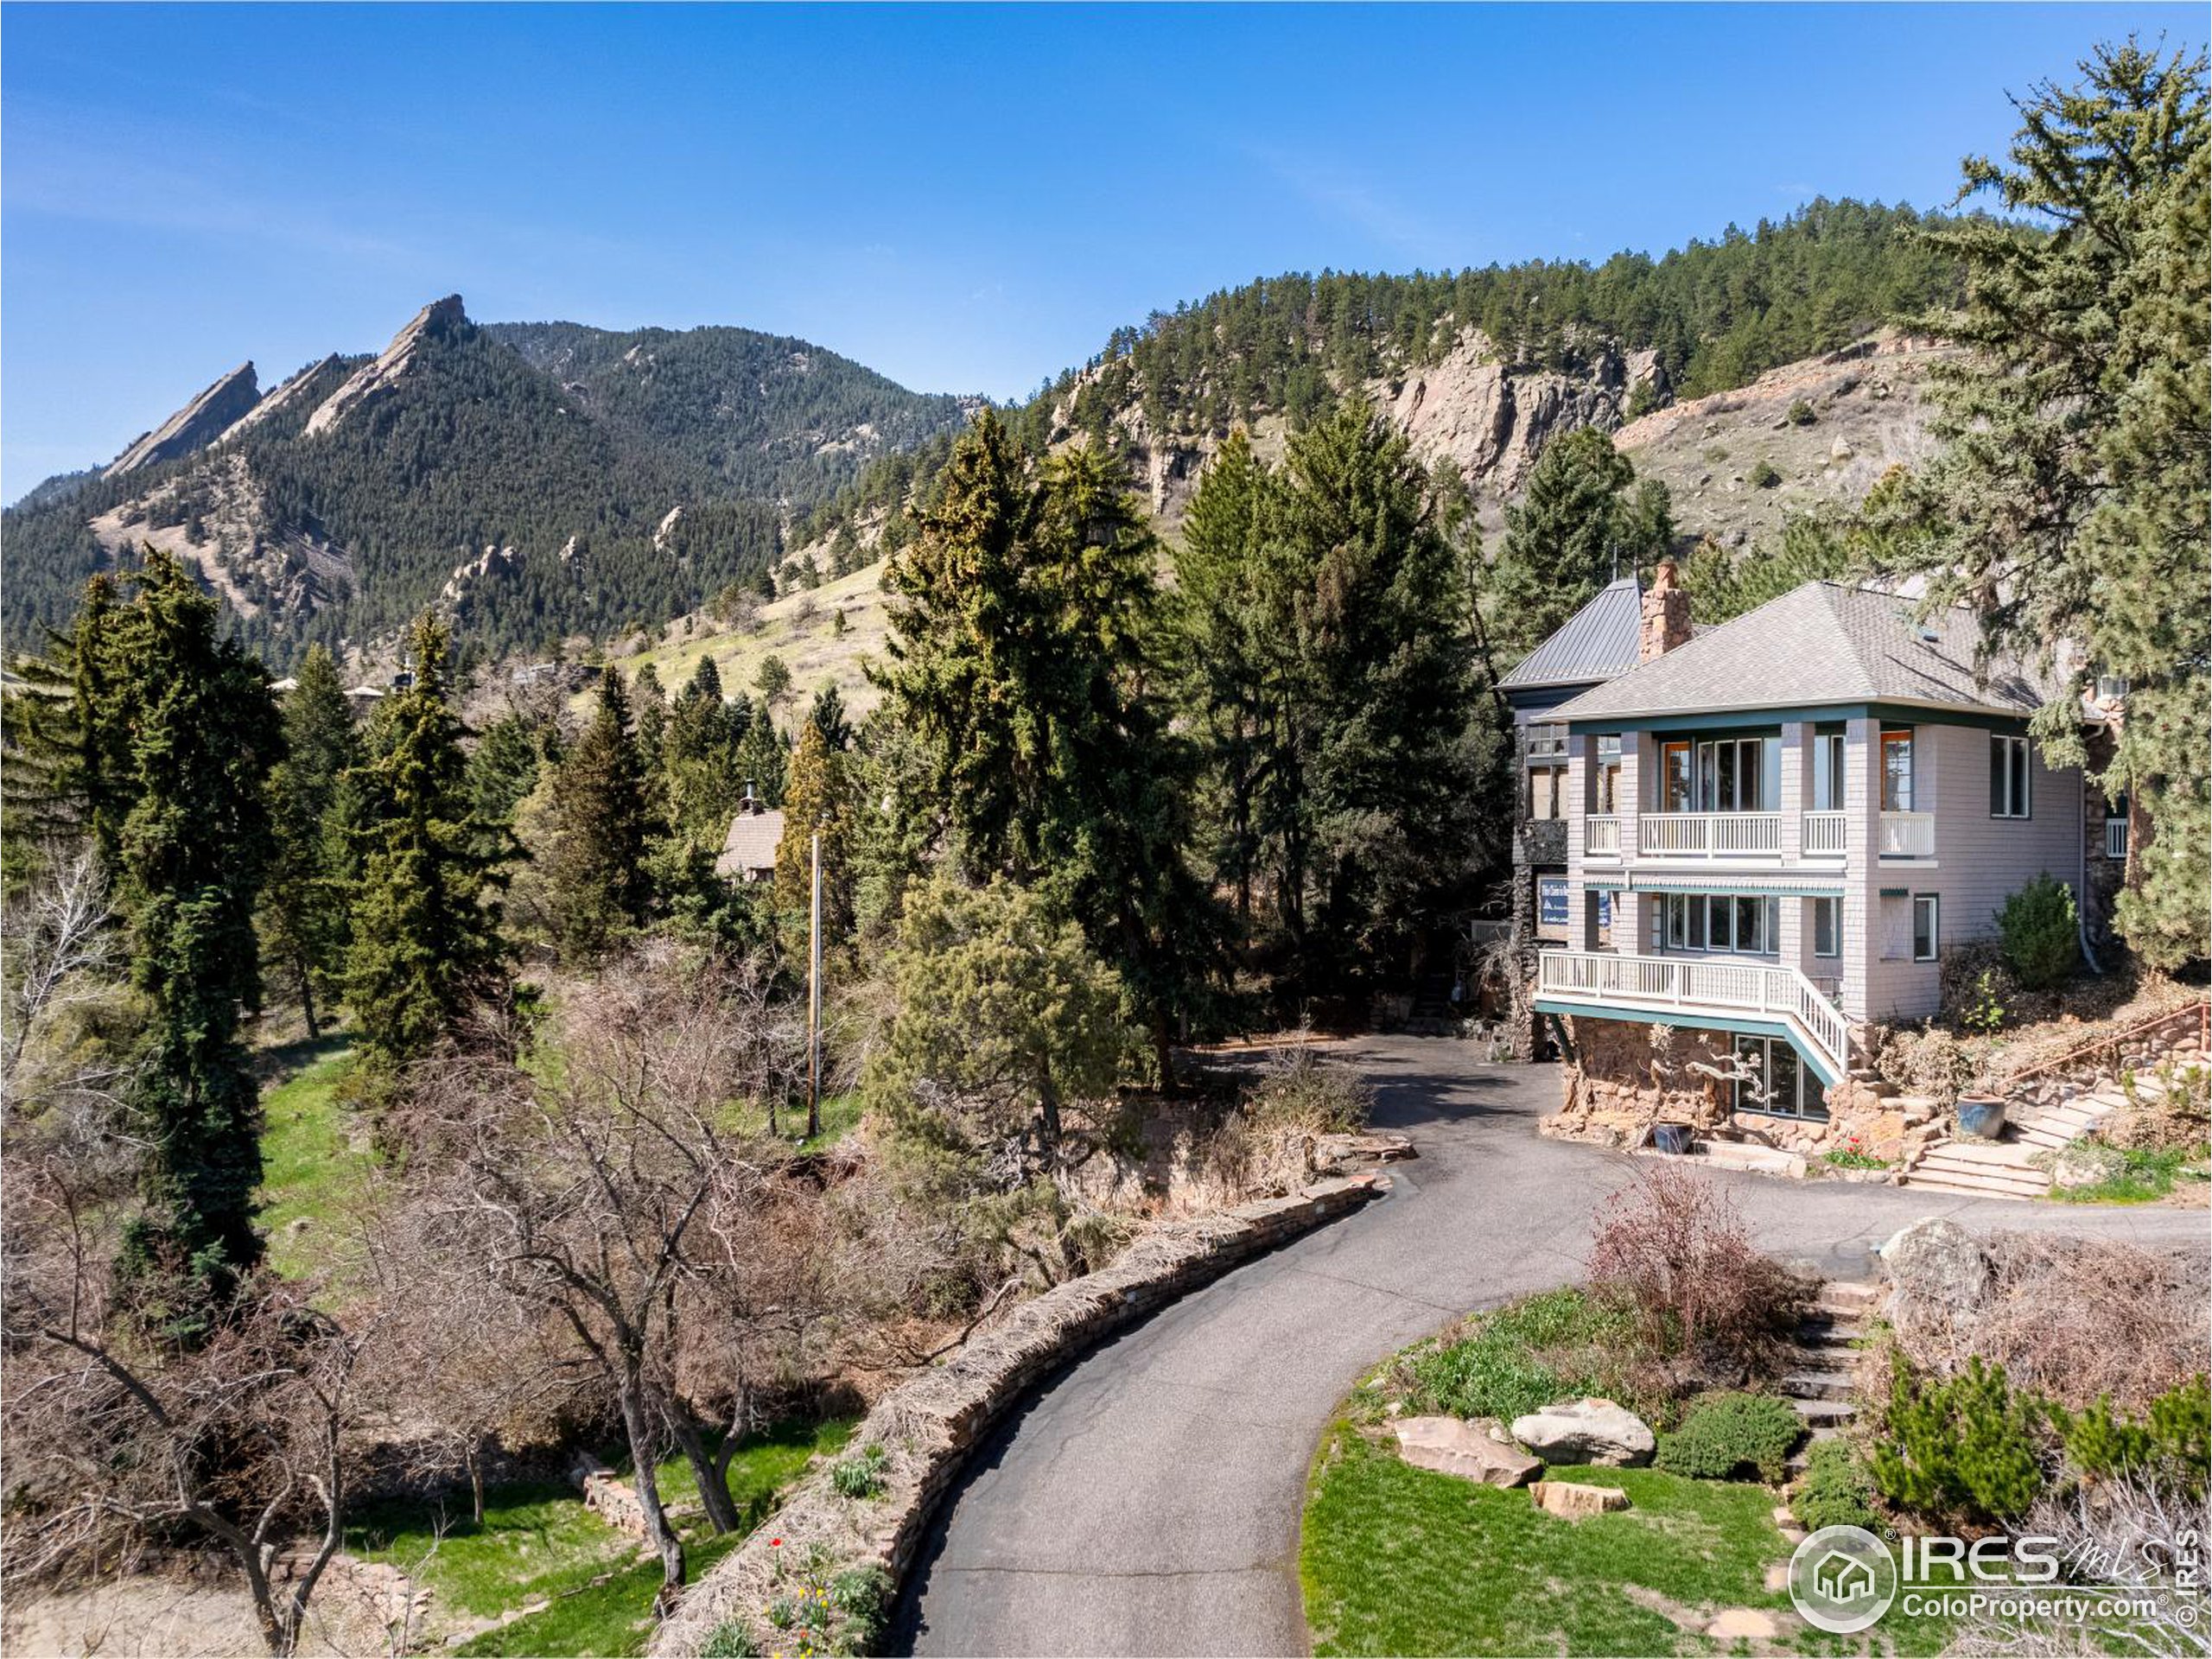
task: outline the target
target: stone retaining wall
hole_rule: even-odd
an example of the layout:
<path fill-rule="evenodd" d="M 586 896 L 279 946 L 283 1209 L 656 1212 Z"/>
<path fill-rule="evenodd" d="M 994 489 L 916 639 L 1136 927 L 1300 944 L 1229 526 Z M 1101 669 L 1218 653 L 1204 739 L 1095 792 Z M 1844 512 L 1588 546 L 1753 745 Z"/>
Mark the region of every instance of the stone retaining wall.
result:
<path fill-rule="evenodd" d="M 935 1366 L 883 1396 L 855 1433 L 852 1449 L 880 1445 L 886 1452 L 880 1491 L 872 1498 L 851 1499 L 836 1491 L 831 1465 L 817 1468 L 745 1542 L 688 1591 L 678 1609 L 656 1634 L 650 1651 L 659 1659 L 697 1655 L 719 1624 L 735 1621 L 764 1654 L 789 1649 L 797 1633 L 772 1627 L 766 1609 L 780 1597 L 796 1597 L 803 1580 L 823 1582 L 855 1569 L 879 1569 L 893 1599 L 941 1497 L 962 1473 L 968 1457 L 987 1432 L 1039 1381 L 1111 1333 L 1250 1259 L 1356 1209 L 1389 1187 L 1387 1179 L 1366 1173 L 1160 1229 L 1139 1240 L 1106 1268 L 1048 1290 Z"/>

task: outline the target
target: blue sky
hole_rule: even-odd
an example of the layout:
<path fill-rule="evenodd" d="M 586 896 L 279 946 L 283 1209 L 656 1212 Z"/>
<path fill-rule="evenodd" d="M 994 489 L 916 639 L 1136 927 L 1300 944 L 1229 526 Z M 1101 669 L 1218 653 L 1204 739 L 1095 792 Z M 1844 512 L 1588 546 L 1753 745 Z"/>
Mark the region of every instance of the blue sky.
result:
<path fill-rule="evenodd" d="M 1788 211 L 1816 193 L 1940 205 L 1955 188 L 1961 155 L 2002 146 L 2014 126 L 2005 92 L 2068 72 L 2093 41 L 2132 31 L 2201 42 L 2202 5 L 918 8 L 53 6 L 14 3 L 0 16 L 0 494 L 10 499 L 50 472 L 105 460 L 217 375 L 251 356 L 268 385 L 326 351 L 373 351 L 426 300 L 458 290 L 479 320 L 569 319 L 611 327 L 733 323 L 805 336 L 923 389 L 1017 395 L 1097 349 L 1113 327 L 1261 274 L 1327 266 L 1396 270 L 1664 248 Z"/>

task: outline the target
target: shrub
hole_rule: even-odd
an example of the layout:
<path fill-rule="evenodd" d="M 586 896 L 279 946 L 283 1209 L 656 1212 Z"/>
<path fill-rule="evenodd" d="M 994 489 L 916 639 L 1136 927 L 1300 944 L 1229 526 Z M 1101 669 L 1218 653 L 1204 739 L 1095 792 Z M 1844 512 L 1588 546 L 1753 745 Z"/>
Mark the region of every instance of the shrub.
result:
<path fill-rule="evenodd" d="M 2053 1406 L 2049 1412 L 2069 1462 L 2082 1474 L 2103 1480 L 2132 1476 L 2202 1493 L 2212 1460 L 2212 1396 L 2206 1376 L 2200 1376 L 2152 1401 L 2139 1419 L 2115 1409 L 2107 1395 L 2077 1414 Z"/>
<path fill-rule="evenodd" d="M 2061 985 L 2070 976 L 2079 956 L 2079 919 L 2073 893 L 2069 887 L 2046 874 L 2040 875 L 2008 897 L 1997 913 L 2001 957 L 2024 988 L 2042 991 Z"/>
<path fill-rule="evenodd" d="M 1748 475 L 1748 481 L 1756 487 L 1764 489 L 1775 487 L 1782 482 L 1782 474 L 1771 463 L 1763 459 L 1751 468 Z"/>
<path fill-rule="evenodd" d="M 702 1659 L 758 1659 L 759 1648 L 747 1630 L 737 1620 L 727 1620 L 715 1626 L 700 1649 Z"/>
<path fill-rule="evenodd" d="M 1647 1173 L 1635 1186 L 1615 1197 L 1593 1242 L 1588 1268 L 1593 1294 L 1632 1322 L 1647 1350 L 1684 1357 L 1701 1377 L 1725 1383 L 1771 1373 L 1803 1309 L 1807 1288 L 1782 1265 L 1752 1249 L 1743 1222 L 1722 1187 L 1702 1177 L 1663 1166 Z"/>
<path fill-rule="evenodd" d="M 1812 424 L 1818 419 L 1813 405 L 1807 400 L 1798 399 L 1791 404 L 1787 413 L 1787 418 L 1789 423 L 1796 426 L 1805 426 Z"/>
<path fill-rule="evenodd" d="M 1570 1395 L 1612 1386 L 1616 1379 L 1605 1375 L 1605 1357 L 1619 1353 L 1630 1335 L 1625 1319 L 1576 1289 L 1562 1289 L 1525 1299 L 1471 1320 L 1466 1336 L 1414 1357 L 1410 1368 L 1414 1389 L 1440 1409 L 1465 1418 L 1493 1416 L 1508 1421 Z"/>
<path fill-rule="evenodd" d="M 1977 1070 L 1974 1058 L 1949 1033 L 1933 1027 L 1923 1032 L 1903 1032 L 1893 1034 L 1884 1045 L 1875 1065 L 1882 1078 L 1908 1093 L 1929 1098 L 1943 1107 L 1954 1104 Z"/>
<path fill-rule="evenodd" d="M 1748 1469 L 1771 1484 L 1783 1479 L 1787 1459 L 1806 1430 L 1802 1418 L 1788 1402 L 1770 1395 L 1730 1392 L 1707 1395 L 1692 1405 L 1677 1432 L 1660 1437 L 1655 1462 L 1662 1471 L 1698 1478 L 1728 1479 Z"/>
<path fill-rule="evenodd" d="M 1318 1058 L 1311 1045 L 1300 1041 L 1276 1052 L 1245 1105 L 1246 1116 L 1255 1128 L 1302 1129 L 1311 1133 L 1352 1131 L 1364 1127 L 1374 1103 L 1374 1089 L 1356 1072 Z"/>
<path fill-rule="evenodd" d="M 1979 1522 L 2002 1522 L 2024 1514 L 2043 1491 L 2045 1478 L 2035 1448 L 2044 1406 L 2034 1395 L 2013 1391 L 2003 1370 L 1974 1356 L 1964 1371 L 1948 1381 L 1916 1376 L 1901 1355 L 1895 1359 L 1884 1438 L 1872 1447 L 1874 1481 L 1884 1497 L 1900 1508 L 1937 1520 L 1956 1516 Z"/>
<path fill-rule="evenodd" d="M 1833 1525 L 1850 1525 L 1877 1531 L 1879 1519 L 1873 1507 L 1874 1490 L 1872 1477 L 1855 1448 L 1846 1440 L 1833 1439 L 1815 1443 L 1808 1452 L 1805 1472 L 1790 1501 L 1790 1508 L 1802 1527 L 1812 1532 Z"/>
<path fill-rule="evenodd" d="M 869 1499 L 878 1495 L 883 1489 L 887 1453 L 881 1445 L 871 1444 L 839 1459 L 831 1466 L 831 1481 L 834 1490 L 842 1496 L 854 1499 Z"/>

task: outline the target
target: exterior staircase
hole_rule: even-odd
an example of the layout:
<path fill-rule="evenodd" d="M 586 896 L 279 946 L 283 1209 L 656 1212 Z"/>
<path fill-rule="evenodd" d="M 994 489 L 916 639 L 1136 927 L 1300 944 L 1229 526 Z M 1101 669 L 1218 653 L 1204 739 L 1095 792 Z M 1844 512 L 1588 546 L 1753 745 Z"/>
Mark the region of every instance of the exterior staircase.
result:
<path fill-rule="evenodd" d="M 1901 1186 L 1986 1198 L 2034 1199 L 2048 1196 L 2051 1173 L 2037 1162 L 2045 1154 L 2063 1149 L 2094 1131 L 2112 1112 L 2127 1103 L 2117 1086 L 2083 1090 L 2053 1106 L 2031 1109 L 2016 1122 L 2009 1121 L 1996 1141 L 1948 1138 L 1929 1144 L 1902 1177 Z"/>
<path fill-rule="evenodd" d="M 1832 1281 L 1823 1284 L 1797 1335 L 1789 1370 L 1782 1377 L 1781 1387 L 1808 1427 L 1808 1444 L 1836 1436 L 1856 1417 L 1857 1408 L 1851 1399 L 1852 1372 L 1866 1319 L 1879 1303 L 1883 1293 L 1878 1285 Z M 1789 1461 L 1792 1473 L 1802 1470 L 1806 1461 L 1802 1449 Z"/>

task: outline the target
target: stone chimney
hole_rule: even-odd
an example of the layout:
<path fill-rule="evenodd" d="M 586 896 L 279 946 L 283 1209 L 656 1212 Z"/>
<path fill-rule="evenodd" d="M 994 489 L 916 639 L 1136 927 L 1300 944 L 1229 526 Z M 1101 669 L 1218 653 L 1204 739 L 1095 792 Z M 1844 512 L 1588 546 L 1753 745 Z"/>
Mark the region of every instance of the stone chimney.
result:
<path fill-rule="evenodd" d="M 1662 561 L 1656 568 L 1651 585 L 1643 596 L 1639 662 L 1649 662 L 1688 641 L 1692 637 L 1689 594 L 1678 582 L 1676 564 L 1670 559 Z"/>

